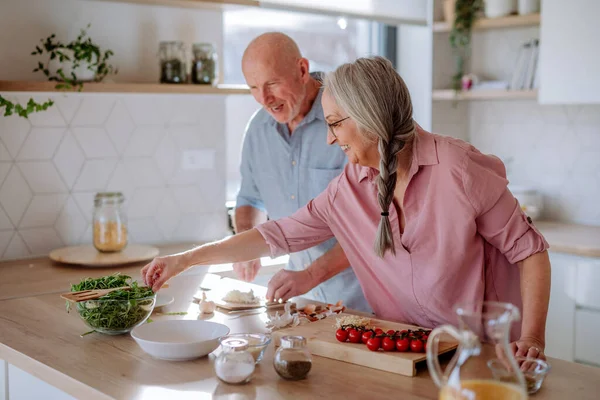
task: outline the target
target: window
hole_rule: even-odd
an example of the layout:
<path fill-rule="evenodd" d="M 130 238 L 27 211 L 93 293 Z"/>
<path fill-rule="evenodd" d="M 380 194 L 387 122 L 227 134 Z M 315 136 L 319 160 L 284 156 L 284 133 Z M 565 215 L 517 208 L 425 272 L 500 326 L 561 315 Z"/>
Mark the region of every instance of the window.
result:
<path fill-rule="evenodd" d="M 223 67 L 224 75 L 223 83 L 230 84 L 240 84 L 245 82 L 241 69 L 241 61 L 243 52 L 251 40 L 264 32 L 273 31 L 279 31 L 288 35 L 296 41 L 302 53 L 309 61 L 311 71 L 331 71 L 341 64 L 351 61 L 359 57 L 380 54 L 381 24 L 364 20 L 340 18 L 322 15 L 268 10 L 241 10 L 224 12 L 224 38 Z"/>

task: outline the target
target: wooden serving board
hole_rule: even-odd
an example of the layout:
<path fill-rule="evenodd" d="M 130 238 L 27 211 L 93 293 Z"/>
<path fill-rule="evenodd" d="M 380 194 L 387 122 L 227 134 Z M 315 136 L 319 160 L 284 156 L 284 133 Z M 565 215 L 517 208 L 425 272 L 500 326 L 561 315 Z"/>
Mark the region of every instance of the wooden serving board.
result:
<path fill-rule="evenodd" d="M 333 315 L 318 321 L 276 331 L 272 335 L 275 346 L 279 346 L 281 337 L 287 335 L 298 335 L 306 338 L 309 350 L 312 354 L 354 364 L 407 376 L 416 376 L 416 364 L 426 360 L 426 353 L 398 352 L 370 351 L 364 343 L 338 342 L 335 337 L 335 329 L 336 318 L 345 314 Z M 415 330 L 420 328 L 415 326 L 371 318 L 371 325 L 381 328 L 385 331 L 389 329 L 398 330 L 410 329 Z M 458 343 L 449 337 L 442 336 L 439 345 L 439 355 L 457 348 Z"/>
<path fill-rule="evenodd" d="M 151 260 L 159 254 L 159 250 L 155 247 L 151 246 L 135 244 L 128 244 L 121 252 L 107 253 L 103 253 L 96 250 L 92 244 L 86 245 L 67 247 L 54 250 L 49 254 L 49 258 L 56 262 L 94 267 L 98 267 L 115 266 L 138 262 Z"/>

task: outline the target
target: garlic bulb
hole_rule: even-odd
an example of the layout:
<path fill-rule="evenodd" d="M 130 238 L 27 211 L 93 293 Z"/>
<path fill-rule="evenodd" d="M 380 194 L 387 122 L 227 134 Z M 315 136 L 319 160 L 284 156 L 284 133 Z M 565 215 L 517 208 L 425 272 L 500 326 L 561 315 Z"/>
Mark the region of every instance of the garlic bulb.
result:
<path fill-rule="evenodd" d="M 204 291 L 202 294 L 202 299 L 199 303 L 199 309 L 200 313 L 206 314 L 210 314 L 213 313 L 216 307 L 215 303 L 212 301 L 207 301 L 206 298 L 206 294 Z"/>

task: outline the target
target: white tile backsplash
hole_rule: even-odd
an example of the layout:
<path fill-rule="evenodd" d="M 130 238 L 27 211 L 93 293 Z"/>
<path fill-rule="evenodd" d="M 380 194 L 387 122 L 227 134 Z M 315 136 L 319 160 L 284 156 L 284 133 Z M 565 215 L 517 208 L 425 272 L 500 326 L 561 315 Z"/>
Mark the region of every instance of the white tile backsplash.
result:
<path fill-rule="evenodd" d="M 17 165 L 34 194 L 47 193 L 57 193 L 66 192 L 67 188 L 58 171 L 52 161 L 35 161 L 29 162 L 17 162 Z"/>
<path fill-rule="evenodd" d="M 68 188 L 71 189 L 80 173 L 85 160 L 85 155 L 77 142 L 71 133 L 72 132 L 67 132 L 62 142 L 59 146 L 53 160 L 55 165 L 62 177 Z"/>
<path fill-rule="evenodd" d="M 55 128 L 48 128 L 36 127 L 34 126 L 31 130 L 19 152 L 16 159 L 20 161 L 27 160 L 50 160 L 54 155 L 65 133 L 66 129 L 65 127 Z"/>
<path fill-rule="evenodd" d="M 52 227 L 55 223 L 65 203 L 68 196 L 67 194 L 51 194 L 47 195 L 38 195 L 34 196 L 19 225 L 19 228 Z"/>
<path fill-rule="evenodd" d="M 0 139 L 10 154 L 11 158 L 15 158 L 20 150 L 31 128 L 31 126 L 28 120 L 14 115 L 0 118 Z"/>
<path fill-rule="evenodd" d="M 108 94 L 50 93 L 55 103 L 48 111 L 34 114 L 35 118 L 0 117 L 0 255 L 4 260 L 46 254 L 53 248 L 92 242 L 91 224 L 94 198 L 97 191 L 122 191 L 126 198 L 125 209 L 129 218 L 130 242 L 145 243 L 215 240 L 229 233 L 225 208 L 226 166 L 224 158 L 226 146 L 224 98 L 219 96 L 161 95 L 116 95 Z M 209 170 L 184 170 L 181 162 L 184 150 L 209 149 L 215 152 L 215 167 Z M 27 101 L 29 96 L 12 96 L 21 101 Z"/>
<path fill-rule="evenodd" d="M 74 136 L 85 153 L 86 158 L 99 158 L 116 157 L 117 153 L 112 143 L 103 127 L 74 127 L 72 130 Z"/>
<path fill-rule="evenodd" d="M 10 241 L 3 255 L 3 259 L 16 259 L 30 256 L 31 252 L 30 251 L 18 232 L 15 232 Z"/>
<path fill-rule="evenodd" d="M 27 183 L 17 167 L 18 166 L 13 166 L 9 172 L 0 190 L 0 203 L 4 209 L 11 221 L 15 226 L 18 225 L 30 202 L 32 197 L 32 193 Z"/>
<path fill-rule="evenodd" d="M 58 107 L 50 107 L 43 113 L 32 113 L 29 117 L 30 124 L 34 127 L 63 127 L 67 125 Z M 36 102 L 41 103 L 48 101 L 51 98 L 48 96 L 39 95 L 41 96 L 33 96 L 33 98 Z"/>
<path fill-rule="evenodd" d="M 600 225 L 600 136 L 600 106 L 581 106 L 573 105 L 544 106 L 532 100 L 512 101 L 475 101 L 468 103 L 468 114 L 465 124 L 456 123 L 461 115 L 460 109 L 452 111 L 445 102 L 435 102 L 433 110 L 433 124 L 435 132 L 459 137 L 460 133 L 483 152 L 495 154 L 505 161 L 510 184 L 531 187 L 542 193 L 544 204 L 543 218 L 590 225 Z"/>

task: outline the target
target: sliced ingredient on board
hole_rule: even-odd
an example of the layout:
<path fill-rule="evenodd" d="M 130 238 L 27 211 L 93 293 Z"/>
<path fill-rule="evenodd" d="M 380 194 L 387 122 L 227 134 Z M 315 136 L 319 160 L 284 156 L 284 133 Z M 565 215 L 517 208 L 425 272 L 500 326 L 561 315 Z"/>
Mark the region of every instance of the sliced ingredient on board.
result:
<path fill-rule="evenodd" d="M 337 318 L 335 326 L 337 328 L 335 334 L 336 339 L 340 342 L 360 343 L 365 344 L 372 351 L 377 351 L 381 349 L 384 351 L 392 351 L 422 353 L 426 351 L 426 344 L 430 330 L 423 329 L 411 330 L 412 329 L 398 331 L 392 330 L 385 331 L 378 327 L 371 328 L 371 320 L 367 318 L 351 315 L 348 315 Z"/>
<path fill-rule="evenodd" d="M 325 318 L 331 315 L 341 313 L 346 309 L 341 300 L 334 304 L 329 304 L 325 306 L 312 304 L 308 304 L 301 308 L 298 308 L 296 304 L 291 302 L 284 303 L 284 311 L 280 316 L 279 311 L 266 322 L 267 327 L 273 330 L 294 326 L 310 322 L 314 322 Z"/>
<path fill-rule="evenodd" d="M 258 305 L 260 302 L 260 298 L 255 296 L 252 289 L 247 292 L 243 292 L 239 290 L 235 289 L 226 293 L 222 300 L 229 303 L 243 304 L 254 305 Z"/>

